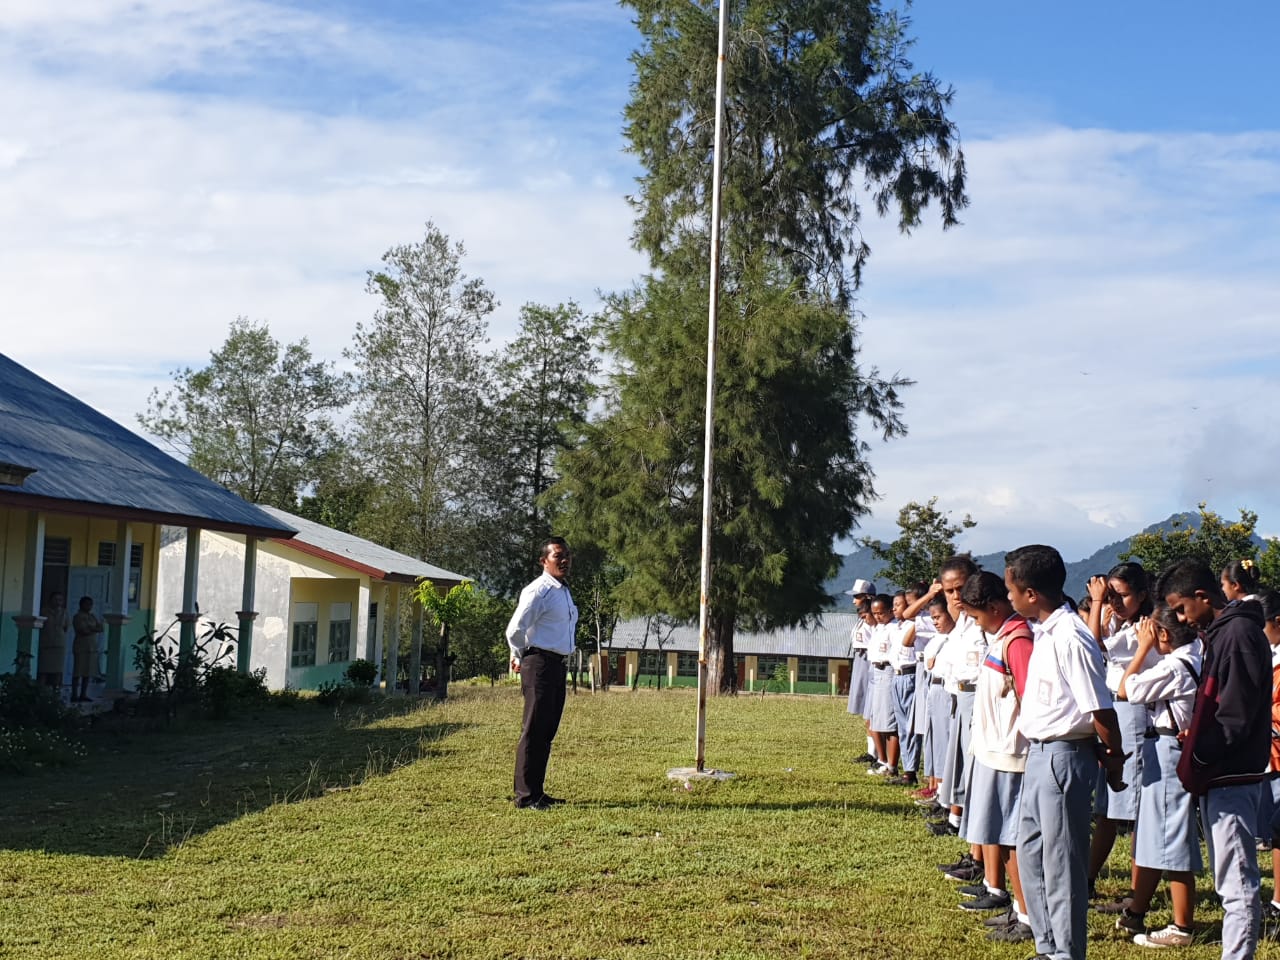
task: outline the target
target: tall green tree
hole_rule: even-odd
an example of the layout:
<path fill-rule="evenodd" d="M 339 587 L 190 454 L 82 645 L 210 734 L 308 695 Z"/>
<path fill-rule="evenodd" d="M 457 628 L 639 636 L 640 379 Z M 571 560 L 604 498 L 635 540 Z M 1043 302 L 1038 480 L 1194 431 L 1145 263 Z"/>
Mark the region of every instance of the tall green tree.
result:
<path fill-rule="evenodd" d="M 271 336 L 268 325 L 240 317 L 231 324 L 227 340 L 211 354 L 209 364 L 197 371 L 189 367 L 173 372 L 174 386 L 165 391 L 152 390 L 145 412 L 136 417 L 142 427 L 185 457 L 190 466 L 248 500 L 295 511 L 299 497 L 318 477 L 317 466 L 340 442 L 332 417 L 350 401 L 350 376 L 336 372 L 332 364 L 314 359 L 306 338 L 283 346 Z"/>
<path fill-rule="evenodd" d="M 1136 559 L 1153 575 L 1157 575 L 1175 561 L 1186 558 L 1202 559 L 1217 574 L 1233 559 L 1257 559 L 1258 545 L 1255 530 L 1258 518 L 1257 513 L 1241 508 L 1239 521 L 1229 522 L 1200 502 L 1198 506 L 1198 523 L 1175 519 L 1171 525 L 1172 529 L 1138 534 L 1131 539 L 1129 549 L 1119 555 L 1122 560 Z"/>
<path fill-rule="evenodd" d="M 413 556 L 466 571 L 466 532 L 472 525 L 477 472 L 470 458 L 480 424 L 481 398 L 487 388 L 487 369 L 482 349 L 487 339 L 487 319 L 497 302 L 481 279 L 467 277 L 462 268 L 465 250 L 428 221 L 422 241 L 393 247 L 383 256 L 383 269 L 369 273 L 367 289 L 381 301 L 370 324 L 358 324 L 352 347 L 346 353 L 357 367 L 359 384 L 355 442 L 366 472 L 380 481 L 369 491 L 356 525 L 359 534 Z"/>
<path fill-rule="evenodd" d="M 595 388 L 600 363 L 594 352 L 596 322 L 572 302 L 554 307 L 530 303 L 521 308 L 518 335 L 498 354 L 493 369 L 494 396 L 481 414 L 486 428 L 478 435 L 477 461 L 483 465 L 488 479 L 481 487 L 486 505 L 485 535 L 478 540 L 479 575 L 503 596 L 515 596 L 527 581 L 539 544 L 552 533 L 550 515 L 541 500 L 558 476 L 557 457 L 579 438 Z"/>
<path fill-rule="evenodd" d="M 900 586 L 904 586 L 922 581 L 928 583 L 936 578 L 943 562 L 955 553 L 955 537 L 978 524 L 967 514 L 957 524 L 951 521 L 947 513 L 938 510 L 936 495 L 923 504 L 913 501 L 909 502 L 900 509 L 897 521 L 900 533 L 896 539 L 886 544 L 872 538 L 863 538 L 859 544 L 869 549 L 883 565 L 877 574 Z"/>
<path fill-rule="evenodd" d="M 804 621 L 828 603 L 823 583 L 836 567 L 833 539 L 849 533 L 875 493 L 861 426 L 889 437 L 902 433 L 899 392 L 908 381 L 860 367 L 852 302 L 869 251 L 858 228 L 864 201 L 896 216 L 903 231 L 917 226 L 927 205 L 937 203 L 944 225 L 952 225 L 965 202 L 963 157 L 946 111 L 952 92 L 908 63 L 906 23 L 869 0 L 746 0 L 734 4 L 727 77 L 722 278 L 709 659 L 711 689 L 728 692 L 736 685 L 732 640 L 735 627 L 768 628 Z M 649 256 L 652 270 L 631 292 L 612 298 L 606 341 L 613 371 L 601 418 L 587 429 L 583 446 L 565 458 L 565 490 L 578 501 L 571 512 L 628 572 L 617 593 L 627 614 L 693 617 L 697 612 L 709 215 L 716 53 L 716 5 L 708 0 L 623 0 L 634 11 L 642 42 L 632 58 L 636 73 L 625 117 L 627 142 L 644 167 L 635 197 L 637 247 Z"/>

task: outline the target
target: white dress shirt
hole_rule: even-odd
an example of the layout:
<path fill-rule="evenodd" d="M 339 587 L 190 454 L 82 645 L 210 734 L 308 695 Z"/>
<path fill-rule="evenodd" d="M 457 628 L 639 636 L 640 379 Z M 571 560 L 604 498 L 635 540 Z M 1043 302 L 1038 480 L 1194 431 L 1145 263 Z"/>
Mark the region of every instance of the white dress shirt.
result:
<path fill-rule="evenodd" d="M 515 610 L 506 630 L 506 636 L 513 659 L 519 661 L 530 646 L 567 656 L 573 652 L 578 611 L 566 585 L 545 571 L 541 576 L 523 589 Z"/>
<path fill-rule="evenodd" d="M 1033 624 L 1035 635 L 1018 727 L 1028 740 L 1080 739 L 1094 735 L 1093 712 L 1113 707 L 1112 696 L 1106 685 L 1103 656 L 1095 638 L 1078 615 L 1065 605 L 1055 610 L 1043 623 Z"/>

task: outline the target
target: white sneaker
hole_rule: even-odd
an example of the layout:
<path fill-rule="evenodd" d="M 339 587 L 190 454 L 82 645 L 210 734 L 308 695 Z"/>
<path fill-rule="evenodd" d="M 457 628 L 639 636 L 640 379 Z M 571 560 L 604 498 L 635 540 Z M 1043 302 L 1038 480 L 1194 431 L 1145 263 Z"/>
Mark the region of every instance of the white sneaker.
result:
<path fill-rule="evenodd" d="M 894 773 L 893 769 L 884 764 L 877 764 L 866 771 L 869 776 L 884 777 Z"/>
<path fill-rule="evenodd" d="M 1141 946 L 1157 948 L 1174 947 L 1187 947 L 1193 944 L 1193 936 L 1172 924 L 1165 928 L 1135 936 L 1133 942 Z"/>

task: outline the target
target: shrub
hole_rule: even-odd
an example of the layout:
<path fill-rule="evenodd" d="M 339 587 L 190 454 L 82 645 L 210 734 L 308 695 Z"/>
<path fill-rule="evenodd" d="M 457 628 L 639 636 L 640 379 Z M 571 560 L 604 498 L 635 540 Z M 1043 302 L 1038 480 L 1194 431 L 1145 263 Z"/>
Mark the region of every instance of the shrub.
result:
<path fill-rule="evenodd" d="M 230 714 L 233 707 L 264 703 L 270 695 L 266 685 L 266 668 L 261 668 L 248 674 L 242 674 L 235 668 L 228 666 L 217 666 L 208 670 L 204 677 L 203 698 L 214 717 L 224 718 Z"/>
<path fill-rule="evenodd" d="M 23 674 L 0 674 L 0 771 L 15 773 L 46 765 L 66 766 L 84 755 L 84 748 L 75 736 L 83 721 L 78 713 L 62 703 L 56 691 Z"/>
<path fill-rule="evenodd" d="M 344 674 L 347 682 L 355 686 L 370 687 L 374 682 L 378 673 L 378 665 L 364 659 L 356 659 L 349 664 Z"/>

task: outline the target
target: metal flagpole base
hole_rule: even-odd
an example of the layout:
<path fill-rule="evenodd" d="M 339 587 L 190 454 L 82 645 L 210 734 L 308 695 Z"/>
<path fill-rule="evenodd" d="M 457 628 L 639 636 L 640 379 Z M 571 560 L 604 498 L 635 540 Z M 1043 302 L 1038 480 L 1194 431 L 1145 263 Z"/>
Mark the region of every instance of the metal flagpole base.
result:
<path fill-rule="evenodd" d="M 737 774 L 715 769 L 708 769 L 700 771 L 693 767 L 681 767 L 668 770 L 667 775 L 668 779 L 677 780 L 687 785 L 692 782 L 707 781 L 724 781 L 734 778 Z"/>

